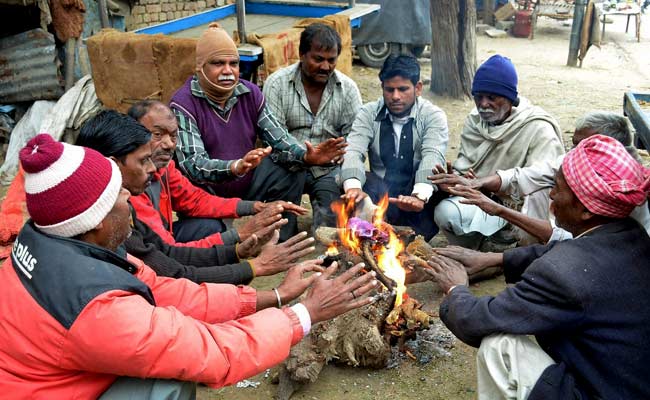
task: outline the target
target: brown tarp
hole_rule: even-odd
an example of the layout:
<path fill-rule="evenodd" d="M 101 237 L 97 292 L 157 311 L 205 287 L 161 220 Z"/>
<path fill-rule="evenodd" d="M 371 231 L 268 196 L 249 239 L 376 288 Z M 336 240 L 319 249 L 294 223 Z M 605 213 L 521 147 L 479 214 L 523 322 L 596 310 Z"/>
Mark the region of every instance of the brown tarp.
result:
<path fill-rule="evenodd" d="M 124 112 L 135 102 L 142 99 L 157 99 L 167 103 L 175 92 L 194 71 L 196 39 L 177 38 L 169 36 L 126 33 L 110 29 L 106 29 L 88 39 L 87 45 L 97 96 L 106 107 Z M 342 51 L 337 64 L 337 69 L 350 76 L 352 68 L 351 31 L 348 17 L 333 15 L 322 18 L 312 18 L 301 20 L 292 28 L 270 35 L 248 34 L 249 43 L 256 44 L 263 48 L 264 63 L 261 69 L 263 79 L 275 70 L 298 61 L 298 48 L 300 34 L 306 25 L 316 22 L 320 22 L 333 26 L 339 33 L 342 39 Z"/>
<path fill-rule="evenodd" d="M 579 54 L 580 66 L 582 66 L 582 62 L 586 56 L 587 52 L 592 44 L 599 48 L 601 43 L 601 30 L 599 9 L 595 5 L 594 1 L 590 0 L 586 8 L 581 32 L 581 36 Z"/>
<path fill-rule="evenodd" d="M 260 35 L 253 33 L 247 34 L 247 42 L 262 47 L 264 56 L 264 63 L 260 68 L 260 80 L 264 81 L 268 76 L 277 70 L 285 66 L 293 64 L 299 60 L 299 47 L 300 35 L 303 29 L 309 25 L 315 23 L 322 23 L 333 27 L 339 34 L 341 38 L 341 53 L 337 62 L 337 69 L 346 75 L 351 76 L 352 68 L 352 42 L 350 22 L 348 16 L 335 15 L 331 15 L 323 18 L 307 18 L 297 22 L 293 27 L 276 33 Z"/>
<path fill-rule="evenodd" d="M 144 99 L 157 99 L 167 103 L 174 93 L 193 72 L 195 63 L 195 39 L 184 39 L 161 35 L 125 33 L 110 29 L 106 29 L 88 39 L 87 45 L 97 97 L 106 107 L 124 112 L 135 102 Z"/>

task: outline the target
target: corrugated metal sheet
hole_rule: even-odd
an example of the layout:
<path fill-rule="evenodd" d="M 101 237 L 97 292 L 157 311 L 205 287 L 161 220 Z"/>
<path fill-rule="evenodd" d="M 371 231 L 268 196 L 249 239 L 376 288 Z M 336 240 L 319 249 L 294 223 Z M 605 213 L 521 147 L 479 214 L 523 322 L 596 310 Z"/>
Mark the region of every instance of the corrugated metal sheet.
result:
<path fill-rule="evenodd" d="M 63 93 L 63 83 L 59 68 L 61 64 L 57 57 L 54 39 L 53 35 L 39 28 L 16 35 L 0 39 L 0 104 L 5 104 L 22 101 L 29 101 L 43 99 L 58 99 Z"/>

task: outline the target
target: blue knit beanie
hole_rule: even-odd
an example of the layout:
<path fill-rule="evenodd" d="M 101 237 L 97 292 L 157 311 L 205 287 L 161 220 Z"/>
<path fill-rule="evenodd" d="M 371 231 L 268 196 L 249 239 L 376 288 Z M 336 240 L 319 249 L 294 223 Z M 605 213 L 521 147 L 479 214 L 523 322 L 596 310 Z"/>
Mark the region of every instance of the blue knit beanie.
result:
<path fill-rule="evenodd" d="M 495 94 L 506 98 L 515 103 L 518 96 L 517 88 L 518 80 L 516 71 L 514 66 L 510 59 L 499 55 L 494 55 L 482 64 L 476 72 L 472 86 L 472 95 L 481 92 Z"/>

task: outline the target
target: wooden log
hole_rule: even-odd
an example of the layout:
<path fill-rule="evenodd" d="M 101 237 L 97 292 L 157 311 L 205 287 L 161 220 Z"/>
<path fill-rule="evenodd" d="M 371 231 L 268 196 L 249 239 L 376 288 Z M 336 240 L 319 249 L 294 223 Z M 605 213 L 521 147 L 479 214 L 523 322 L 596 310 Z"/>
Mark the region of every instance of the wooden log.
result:
<path fill-rule="evenodd" d="M 291 349 L 288 359 L 282 364 L 279 376 L 279 386 L 275 397 L 280 400 L 288 400 L 295 390 L 305 384 L 316 381 L 324 365 L 331 360 L 348 365 L 375 368 L 382 368 L 387 365 L 391 352 L 390 346 L 381 332 L 385 320 L 393 306 L 394 296 L 383 296 L 380 300 L 374 303 L 352 311 L 314 326 L 309 336 Z"/>

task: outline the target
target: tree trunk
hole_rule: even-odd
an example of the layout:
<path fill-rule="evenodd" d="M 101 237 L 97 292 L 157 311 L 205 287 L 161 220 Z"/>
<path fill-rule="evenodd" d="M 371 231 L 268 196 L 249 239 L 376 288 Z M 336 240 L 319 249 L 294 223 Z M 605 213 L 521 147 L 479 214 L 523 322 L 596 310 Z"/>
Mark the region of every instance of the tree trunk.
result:
<path fill-rule="evenodd" d="M 476 13 L 475 0 L 430 0 L 431 22 L 432 34 L 431 55 L 432 69 L 430 90 L 435 94 L 459 98 L 466 96 L 471 97 L 471 83 L 477 66 L 476 57 Z"/>

